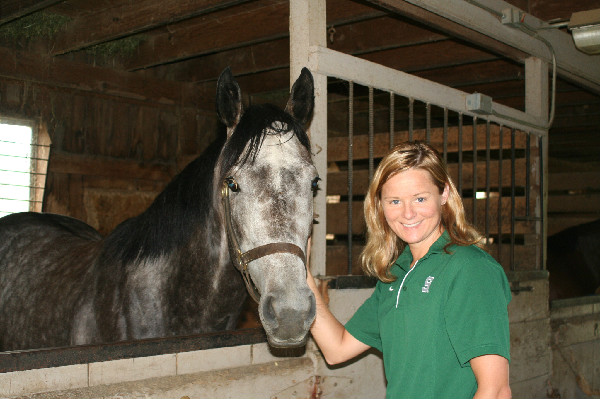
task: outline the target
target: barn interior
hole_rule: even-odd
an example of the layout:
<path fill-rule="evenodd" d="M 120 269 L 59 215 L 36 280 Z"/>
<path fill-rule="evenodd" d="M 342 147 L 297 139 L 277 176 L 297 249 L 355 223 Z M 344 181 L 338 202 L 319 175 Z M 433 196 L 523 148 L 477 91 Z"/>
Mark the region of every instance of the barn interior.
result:
<path fill-rule="evenodd" d="M 284 105 L 295 76 L 290 76 L 290 4 L 291 0 L 140 0 L 135 2 L 120 0 L 5 0 L 0 3 L 0 122 L 30 124 L 38 131 L 41 148 L 49 148 L 49 160 L 39 199 L 39 210 L 67 215 L 85 221 L 106 235 L 121 222 L 143 210 L 182 168 L 210 145 L 223 130 L 215 114 L 216 78 L 229 65 L 241 86 L 245 104 L 268 102 Z M 488 95 L 494 102 L 522 111 L 526 110 L 526 54 L 501 41 L 450 22 L 405 0 L 328 0 L 326 4 L 327 26 L 326 47 L 465 92 Z M 586 82 L 560 70 L 555 83 L 554 117 L 548 133 L 547 236 L 600 219 L 600 81 Z M 600 9 L 600 0 L 509 0 L 505 2 L 571 36 L 569 25 L 574 13 Z M 348 135 L 348 83 L 328 77 L 328 140 L 332 149 Z M 353 135 L 359 139 L 369 134 L 369 112 L 388 114 L 388 94 L 376 90 L 372 106 L 366 87 L 357 87 L 354 94 Z M 398 131 L 426 129 L 426 108 L 415 108 L 415 118 L 409 118 L 408 105 L 400 102 L 393 121 Z M 346 251 L 343 232 L 328 241 L 328 261 Z M 539 257 L 535 251 L 532 258 L 516 259 L 526 272 L 540 270 Z M 375 119 L 374 133 L 387 133 L 390 125 L 386 119 Z M 127 346 L 128 356 L 148 354 L 146 345 Z M 345 159 L 328 163 L 329 170 L 346 172 Z M 327 222 L 345 213 L 332 202 Z M 529 313 L 522 317 L 523 331 L 543 330 L 532 327 Z M 443 117 L 434 109 L 431 121 L 433 128 L 443 125 Z M 464 1 L 502 18 L 495 10 L 485 10 L 486 1 Z M 346 266 L 334 264 L 327 274 L 345 274 Z M 262 334 L 252 333 L 244 338 L 246 343 L 263 341 Z M 162 353 L 179 350 L 178 343 L 161 344 Z M 95 347 L 88 361 L 104 360 Z M 207 346 L 203 337 L 191 339 L 193 345 Z M 354 162 L 358 171 L 369 168 L 365 161 Z M 525 294 L 514 299 L 525 310 Z M 590 60 L 600 67 L 600 55 L 589 55 Z M 349 265 L 351 273 L 361 273 L 358 265 Z M 539 325 L 549 330 L 549 315 Z M 548 312 L 546 295 L 541 306 Z M 249 326 L 258 325 L 250 315 Z M 527 244 L 528 235 L 519 238 Z"/>
<path fill-rule="evenodd" d="M 80 0 L 8 0 L 0 4 L 0 66 L 1 88 L 0 108 L 1 116 L 42 121 L 52 143 L 43 209 L 84 219 L 104 233 L 148 203 L 170 178 L 214 139 L 217 129 L 214 112 L 215 83 L 220 72 L 229 65 L 245 93 L 246 102 L 284 102 L 289 91 L 289 4 L 281 0 L 199 0 L 190 2 L 145 0 L 136 3 L 114 0 L 91 2 Z M 521 110 L 525 108 L 524 66 L 517 52 L 499 42 L 449 24 L 427 23 L 438 17 L 403 2 L 331 0 L 327 2 L 327 47 L 465 91 L 487 94 L 496 102 Z M 598 85 L 589 87 L 559 75 L 556 85 L 555 116 L 549 132 L 549 154 L 550 186 L 549 235 L 567 227 L 596 219 L 600 210 L 584 198 L 570 199 L 577 206 L 565 207 L 565 194 L 582 188 L 564 186 L 564 173 L 582 172 L 589 188 L 583 191 L 597 200 L 598 178 L 590 172 L 598 171 L 600 100 Z M 572 13 L 600 8 L 600 2 L 593 0 L 570 2 L 547 0 L 512 0 L 507 2 L 567 33 Z M 329 136 L 344 135 L 346 122 L 330 117 Z M 358 115 L 356 134 L 366 134 Z M 329 91 L 344 90 L 331 81 Z M 396 126 L 403 126 L 400 114 Z"/>

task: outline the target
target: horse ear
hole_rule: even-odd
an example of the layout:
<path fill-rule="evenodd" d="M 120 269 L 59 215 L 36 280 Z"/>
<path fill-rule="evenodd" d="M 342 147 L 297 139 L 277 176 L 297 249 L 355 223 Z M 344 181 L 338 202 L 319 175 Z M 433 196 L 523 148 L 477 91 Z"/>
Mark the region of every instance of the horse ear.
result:
<path fill-rule="evenodd" d="M 227 67 L 221 74 L 218 80 L 217 87 L 216 102 L 217 112 L 220 119 L 228 128 L 228 134 L 230 134 L 241 118 L 242 110 L 241 90 L 238 84 L 233 77 L 230 67 Z"/>
<path fill-rule="evenodd" d="M 296 118 L 301 124 L 306 124 L 311 118 L 314 106 L 314 82 L 312 74 L 307 68 L 303 68 L 299 77 L 293 85 L 291 91 L 290 97 L 286 106 L 285 110 Z"/>

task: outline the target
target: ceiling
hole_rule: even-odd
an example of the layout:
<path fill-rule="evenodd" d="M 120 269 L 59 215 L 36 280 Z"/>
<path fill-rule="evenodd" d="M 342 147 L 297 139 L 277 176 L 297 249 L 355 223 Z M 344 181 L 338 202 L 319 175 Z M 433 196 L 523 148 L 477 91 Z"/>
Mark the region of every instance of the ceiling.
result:
<path fill-rule="evenodd" d="M 223 68 L 229 65 L 247 94 L 287 92 L 289 85 L 289 4 L 286 0 L 3 0 L 0 4 L 0 46 L 7 48 L 78 63 L 85 63 L 160 79 L 190 82 L 213 94 L 216 79 Z M 524 65 L 468 43 L 468 37 L 459 39 L 378 7 L 367 1 L 327 0 L 328 47 L 366 59 L 468 92 L 481 92 L 493 97 L 494 101 L 522 110 L 524 106 Z M 582 161 L 598 165 L 600 149 L 600 96 L 559 78 L 556 95 L 556 116 L 550 132 L 550 146 L 551 168 Z M 567 21 L 573 12 L 600 8 L 600 0 L 507 0 L 512 4 L 542 20 L 552 22 Z"/>

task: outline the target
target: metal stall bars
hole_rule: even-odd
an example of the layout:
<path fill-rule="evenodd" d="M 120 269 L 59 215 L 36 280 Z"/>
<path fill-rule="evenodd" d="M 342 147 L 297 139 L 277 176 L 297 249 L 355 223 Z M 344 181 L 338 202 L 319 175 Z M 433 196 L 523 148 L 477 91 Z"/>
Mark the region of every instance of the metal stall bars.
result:
<path fill-rule="evenodd" d="M 463 197 L 467 217 L 484 235 L 490 253 L 508 270 L 529 270 L 541 268 L 542 237 L 538 224 L 542 222 L 542 140 L 532 140 L 531 136 L 541 137 L 544 133 L 531 126 L 495 116 L 473 113 L 457 105 L 467 94 L 445 87 L 455 99 L 438 95 L 435 99 L 404 92 L 402 85 L 392 83 L 404 79 L 416 79 L 425 92 L 432 83 L 377 65 L 368 66 L 387 70 L 380 73 L 399 74 L 398 79 L 387 79 L 391 84 L 386 87 L 380 82 L 361 82 L 356 72 L 347 72 L 353 80 L 330 77 L 328 87 L 330 102 L 328 106 L 328 121 L 348 120 L 347 135 L 343 138 L 338 130 L 328 138 L 328 162 L 335 165 L 337 170 L 345 168 L 344 178 L 339 172 L 328 173 L 328 195 L 337 195 L 340 202 L 329 204 L 327 211 L 328 253 L 339 253 L 343 245 L 348 256 L 345 260 L 332 256 L 327 256 L 327 275 L 361 273 L 358 257 L 365 239 L 365 230 L 362 203 L 373 169 L 393 144 L 412 139 L 429 142 L 443 154 L 450 172 Z M 335 104 L 341 101 L 350 104 L 346 118 L 339 115 L 341 108 Z M 341 153 L 352 154 L 351 158 L 340 158 Z M 340 75 L 339 68 L 330 76 Z M 339 147 L 353 150 L 338 151 Z M 368 76 L 380 75 L 372 72 Z M 344 185 L 339 181 L 346 178 Z"/>

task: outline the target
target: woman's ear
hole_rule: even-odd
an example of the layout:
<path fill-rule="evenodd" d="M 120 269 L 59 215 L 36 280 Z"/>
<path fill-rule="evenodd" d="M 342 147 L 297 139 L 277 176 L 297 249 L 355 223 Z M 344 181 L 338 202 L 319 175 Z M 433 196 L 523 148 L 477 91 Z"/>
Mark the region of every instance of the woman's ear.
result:
<path fill-rule="evenodd" d="M 442 197 L 441 201 L 441 205 L 445 205 L 447 202 L 449 195 L 449 185 L 446 183 L 443 191 L 441 197 Z"/>

